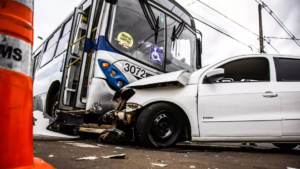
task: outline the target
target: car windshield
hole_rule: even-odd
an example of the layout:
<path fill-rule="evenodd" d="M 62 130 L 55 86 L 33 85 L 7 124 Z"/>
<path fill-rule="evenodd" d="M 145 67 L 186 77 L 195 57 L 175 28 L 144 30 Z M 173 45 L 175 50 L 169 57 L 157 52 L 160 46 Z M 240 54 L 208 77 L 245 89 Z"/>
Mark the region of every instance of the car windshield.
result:
<path fill-rule="evenodd" d="M 185 69 L 191 72 L 195 71 L 196 43 L 196 35 L 188 29 L 186 27 L 180 37 L 173 42 L 171 42 L 171 38 L 174 25 L 178 27 L 179 23 L 163 12 L 153 7 L 151 7 L 155 17 L 159 19 L 159 27 L 157 35 L 157 39 L 155 42 L 155 32 L 150 26 L 138 0 L 127 0 L 125 1 L 120 1 L 112 8 L 109 32 L 108 33 L 108 38 L 109 42 L 117 51 L 126 55 L 145 64 L 162 71 L 171 72 Z"/>

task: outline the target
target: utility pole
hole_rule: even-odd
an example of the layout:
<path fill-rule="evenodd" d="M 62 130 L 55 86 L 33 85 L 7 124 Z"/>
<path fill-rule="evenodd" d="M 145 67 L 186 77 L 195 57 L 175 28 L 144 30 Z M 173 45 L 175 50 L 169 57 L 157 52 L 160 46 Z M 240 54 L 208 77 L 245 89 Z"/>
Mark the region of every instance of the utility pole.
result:
<path fill-rule="evenodd" d="M 262 20 L 262 16 L 261 12 L 262 8 L 261 4 L 258 5 L 259 19 L 259 37 L 260 49 L 260 53 L 265 53 L 264 48 L 264 43 L 263 45 L 264 40 L 263 35 Z"/>

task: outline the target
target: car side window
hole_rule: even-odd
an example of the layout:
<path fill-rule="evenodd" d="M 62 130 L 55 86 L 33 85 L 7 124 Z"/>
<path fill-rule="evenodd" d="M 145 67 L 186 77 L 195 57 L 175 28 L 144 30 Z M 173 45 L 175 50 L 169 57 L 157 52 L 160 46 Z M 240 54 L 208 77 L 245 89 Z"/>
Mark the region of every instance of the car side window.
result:
<path fill-rule="evenodd" d="M 279 71 L 281 75 L 281 77 L 280 81 L 300 81 L 300 59 L 292 59 L 280 58 L 278 59 L 279 67 Z"/>
<path fill-rule="evenodd" d="M 229 82 L 251 82 L 266 81 L 270 81 L 270 73 L 269 62 L 267 58 L 244 58 L 246 59 L 241 59 L 233 61 L 232 61 L 221 66 L 218 68 L 224 68 L 225 72 L 225 74 L 224 78 L 225 79 L 218 81 L 222 83 Z"/>

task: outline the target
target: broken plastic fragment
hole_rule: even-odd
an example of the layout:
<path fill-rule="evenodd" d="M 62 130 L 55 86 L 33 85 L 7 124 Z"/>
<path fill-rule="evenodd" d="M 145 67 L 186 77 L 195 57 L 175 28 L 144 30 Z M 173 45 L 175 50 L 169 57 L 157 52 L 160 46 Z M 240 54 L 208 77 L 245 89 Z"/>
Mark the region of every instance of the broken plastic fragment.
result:
<path fill-rule="evenodd" d="M 87 157 L 77 158 L 76 161 L 87 160 L 94 160 L 98 158 L 99 157 L 94 156 L 91 156 Z"/>
<path fill-rule="evenodd" d="M 47 157 L 54 157 L 54 155 L 50 155 Z"/>
<path fill-rule="evenodd" d="M 124 149 L 121 147 L 115 147 L 115 149 Z"/>
<path fill-rule="evenodd" d="M 65 144 L 67 144 L 79 147 L 88 148 L 99 148 L 99 146 L 95 146 L 90 144 L 82 143 L 75 142 L 71 141 L 64 141 Z M 61 140 L 60 142 L 62 142 Z"/>
<path fill-rule="evenodd" d="M 190 168 L 197 168 L 194 166 L 190 166 Z"/>
<path fill-rule="evenodd" d="M 155 163 L 151 163 L 152 167 L 153 166 L 166 167 L 167 165 L 168 164 L 163 164 Z"/>
<path fill-rule="evenodd" d="M 102 158 L 125 158 L 126 154 L 116 154 L 116 155 L 102 156 Z"/>

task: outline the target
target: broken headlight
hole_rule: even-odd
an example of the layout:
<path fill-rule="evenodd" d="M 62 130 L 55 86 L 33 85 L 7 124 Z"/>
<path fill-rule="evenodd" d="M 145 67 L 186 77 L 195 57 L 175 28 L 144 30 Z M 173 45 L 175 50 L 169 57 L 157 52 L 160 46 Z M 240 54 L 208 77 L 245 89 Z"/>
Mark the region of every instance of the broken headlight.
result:
<path fill-rule="evenodd" d="M 134 103 L 127 103 L 126 106 L 126 112 L 132 112 L 137 110 L 141 108 L 142 108 L 142 106 Z"/>

